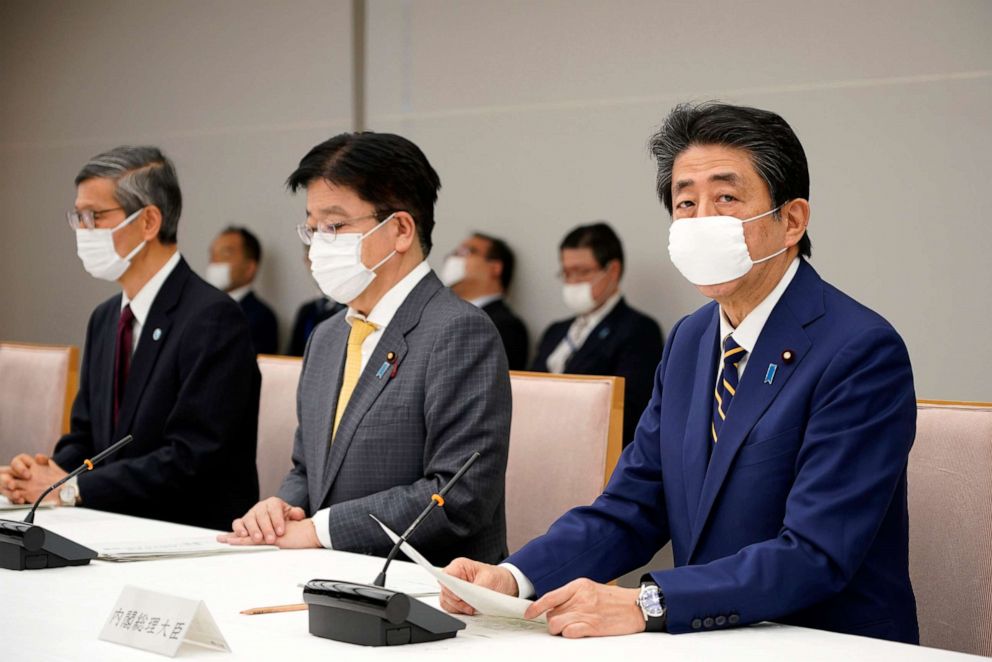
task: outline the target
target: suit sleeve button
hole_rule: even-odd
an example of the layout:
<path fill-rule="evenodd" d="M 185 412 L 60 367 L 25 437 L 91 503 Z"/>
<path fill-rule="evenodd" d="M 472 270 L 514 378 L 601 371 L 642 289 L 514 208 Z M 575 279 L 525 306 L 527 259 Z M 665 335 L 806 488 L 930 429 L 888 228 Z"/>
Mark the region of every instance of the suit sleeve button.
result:
<path fill-rule="evenodd" d="M 691 621 L 691 627 L 696 630 L 700 629 L 702 625 L 702 621 L 698 618 L 696 618 Z"/>
<path fill-rule="evenodd" d="M 714 619 L 711 617 L 706 617 L 703 622 L 703 626 L 706 628 L 712 628 L 714 624 Z"/>
<path fill-rule="evenodd" d="M 734 625 L 738 624 L 740 622 L 740 618 L 738 614 L 734 613 L 729 616 L 728 620 L 729 624 Z"/>
<path fill-rule="evenodd" d="M 726 616 L 721 615 L 717 617 L 716 616 L 715 623 L 717 626 L 723 626 L 726 624 L 727 620 Z"/>

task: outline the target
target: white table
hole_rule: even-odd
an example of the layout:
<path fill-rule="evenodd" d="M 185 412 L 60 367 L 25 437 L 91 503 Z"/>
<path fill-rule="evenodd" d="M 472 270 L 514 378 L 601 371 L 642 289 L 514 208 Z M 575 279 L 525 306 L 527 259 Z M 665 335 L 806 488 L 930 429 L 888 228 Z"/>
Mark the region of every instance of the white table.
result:
<path fill-rule="evenodd" d="M 680 635 L 648 634 L 574 641 L 548 635 L 540 624 L 479 617 L 465 618 L 468 627 L 451 640 L 390 648 L 366 648 L 318 638 L 308 634 L 306 611 L 249 616 L 238 613 L 246 608 L 302 602 L 300 583 L 316 578 L 370 582 L 379 571 L 383 559 L 327 550 L 269 552 L 117 564 L 95 561 L 87 566 L 24 572 L 0 570 L 0 637 L 4 660 L 139 660 L 159 660 L 163 657 L 96 639 L 125 584 L 204 601 L 233 650 L 233 656 L 184 644 L 179 659 L 248 660 L 358 660 L 371 659 L 504 661 L 525 659 L 560 660 L 656 660 L 686 662 L 708 660 L 813 661 L 982 660 L 986 658 L 795 627 L 767 624 L 729 630 Z M 205 532 L 201 529 L 80 509 L 40 510 L 36 523 L 88 546 L 99 547 L 99 540 L 177 537 Z M 427 573 L 411 563 L 392 563 L 387 586 L 418 593 L 436 585 Z M 0 517 L 19 519 L 18 512 L 6 512 Z M 436 597 L 424 601 L 436 605 Z"/>

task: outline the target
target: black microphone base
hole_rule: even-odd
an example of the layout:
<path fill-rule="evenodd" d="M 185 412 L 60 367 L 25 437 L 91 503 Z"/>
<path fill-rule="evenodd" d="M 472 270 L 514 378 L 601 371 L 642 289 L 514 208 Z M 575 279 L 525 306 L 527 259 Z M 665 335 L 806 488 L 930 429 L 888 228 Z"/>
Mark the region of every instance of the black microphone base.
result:
<path fill-rule="evenodd" d="M 6 520 L 0 520 L 0 568 L 11 570 L 30 570 L 85 565 L 98 556 L 97 552 L 41 527 L 23 522 Z"/>
<path fill-rule="evenodd" d="M 330 580 L 310 580 L 304 589 L 304 600 L 309 606 L 309 632 L 315 636 L 353 644 L 369 646 L 389 646 L 436 641 L 456 636 L 457 631 L 465 628 L 464 622 L 404 594 L 377 586 Z"/>

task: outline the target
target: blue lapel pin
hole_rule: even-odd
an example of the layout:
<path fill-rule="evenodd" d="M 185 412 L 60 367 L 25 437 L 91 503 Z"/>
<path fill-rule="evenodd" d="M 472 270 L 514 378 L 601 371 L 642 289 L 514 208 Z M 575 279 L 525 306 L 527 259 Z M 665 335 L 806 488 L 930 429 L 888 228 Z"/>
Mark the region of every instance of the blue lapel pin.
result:
<path fill-rule="evenodd" d="M 608 336 L 610 332 L 610 328 L 603 328 L 599 333 L 598 335 L 599 339 L 603 339 L 607 337 Z"/>
<path fill-rule="evenodd" d="M 154 341 L 158 341 L 160 339 L 162 335 L 162 331 L 160 328 L 156 328 L 153 332 L 152 337 Z"/>
<path fill-rule="evenodd" d="M 777 364 L 772 363 L 768 366 L 764 380 L 764 384 L 772 384 L 777 370 Z"/>
<path fill-rule="evenodd" d="M 376 374 L 377 379 L 381 379 L 386 373 L 389 368 L 389 362 L 385 360 L 378 370 Z"/>

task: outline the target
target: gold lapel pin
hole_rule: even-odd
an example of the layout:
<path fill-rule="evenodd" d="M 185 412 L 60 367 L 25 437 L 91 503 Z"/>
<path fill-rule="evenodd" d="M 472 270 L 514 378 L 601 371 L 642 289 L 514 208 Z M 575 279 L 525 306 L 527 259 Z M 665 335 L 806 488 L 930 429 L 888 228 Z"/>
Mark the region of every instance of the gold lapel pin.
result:
<path fill-rule="evenodd" d="M 782 353 L 781 358 L 783 362 L 787 364 L 792 362 L 794 359 L 794 351 L 787 349 Z"/>

